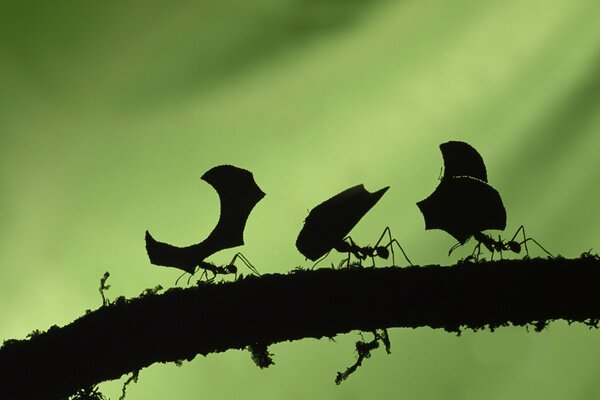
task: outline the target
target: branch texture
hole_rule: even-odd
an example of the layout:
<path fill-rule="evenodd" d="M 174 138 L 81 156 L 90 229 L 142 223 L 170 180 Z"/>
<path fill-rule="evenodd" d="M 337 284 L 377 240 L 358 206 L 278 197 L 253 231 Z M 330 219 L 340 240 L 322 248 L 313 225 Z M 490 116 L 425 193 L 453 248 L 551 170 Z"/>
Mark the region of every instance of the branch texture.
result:
<path fill-rule="evenodd" d="M 62 328 L 54 327 L 27 340 L 8 340 L 0 350 L 0 385 L 6 399 L 60 399 L 72 394 L 78 389 L 116 378 L 158 362 L 191 360 L 197 355 L 301 339 L 329 337 L 355 330 L 373 331 L 378 328 L 427 326 L 459 333 L 461 328 L 477 329 L 532 324 L 540 330 L 549 320 L 560 319 L 583 322 L 596 327 L 600 316 L 600 260 L 590 256 L 577 259 L 530 259 L 458 264 L 450 267 L 441 266 L 297 270 L 286 275 L 274 274 L 217 284 L 203 284 L 186 289 L 174 288 L 162 294 L 152 294 L 129 300 L 120 300 L 93 311 Z"/>

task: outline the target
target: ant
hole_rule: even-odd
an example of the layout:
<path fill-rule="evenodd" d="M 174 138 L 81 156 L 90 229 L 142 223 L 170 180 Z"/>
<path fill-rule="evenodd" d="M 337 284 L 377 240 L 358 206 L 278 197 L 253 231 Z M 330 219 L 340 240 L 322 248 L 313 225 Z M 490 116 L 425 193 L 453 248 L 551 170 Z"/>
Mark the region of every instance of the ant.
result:
<path fill-rule="evenodd" d="M 197 265 L 193 273 L 188 278 L 187 283 L 189 283 L 192 277 L 199 269 L 203 270 L 198 282 L 201 282 L 205 277 L 207 283 L 211 283 L 215 279 L 217 275 L 223 275 L 234 274 L 236 280 L 238 269 L 234 262 L 239 258 L 255 275 L 261 276 L 260 274 L 250 262 L 242 253 L 238 252 L 229 263 L 221 266 L 216 265 L 210 262 L 202 261 Z M 180 278 L 188 272 L 184 272 L 176 281 L 175 284 L 177 284 Z M 214 275 L 208 280 L 208 274 L 209 272 Z"/>
<path fill-rule="evenodd" d="M 393 248 L 394 242 L 400 249 L 411 267 L 413 265 L 400 244 L 395 238 L 392 238 L 390 228 L 386 227 L 374 246 L 368 246 L 362 247 L 357 245 L 350 236 L 346 237 L 332 248 L 341 253 L 347 253 L 348 257 L 340 263 L 340 267 L 344 265 L 349 266 L 354 265 L 350 263 L 351 256 L 354 255 L 359 260 L 359 264 L 369 256 L 372 260 L 373 266 L 375 266 L 374 258 L 378 257 L 388 260 L 391 251 L 392 257 L 392 264 L 395 265 L 395 256 Z M 387 233 L 389 240 L 388 244 L 384 246 L 380 244 L 386 234 Z M 315 262 L 313 268 L 329 254 L 329 252 L 320 259 Z"/>
<path fill-rule="evenodd" d="M 481 232 L 476 232 L 471 235 L 478 242 L 471 255 L 464 260 L 478 260 L 481 253 L 481 245 L 483 244 L 491 253 L 491 258 L 493 261 L 494 252 L 498 252 L 500 255 L 501 260 L 502 258 L 502 251 L 511 251 L 517 254 L 521 252 L 522 245 L 525 249 L 526 257 L 529 258 L 529 253 L 527 245 L 528 240 L 534 243 L 547 254 L 551 258 L 555 257 L 549 252 L 538 242 L 535 239 L 526 237 L 525 229 L 523 225 L 521 225 L 510 240 L 506 241 L 502 240 L 499 235 L 498 240 L 493 239 L 492 237 Z M 459 242 L 450 248 L 448 255 L 449 255 L 458 247 L 463 244 Z M 515 240 L 520 231 L 521 232 L 524 240 L 519 242 Z"/>

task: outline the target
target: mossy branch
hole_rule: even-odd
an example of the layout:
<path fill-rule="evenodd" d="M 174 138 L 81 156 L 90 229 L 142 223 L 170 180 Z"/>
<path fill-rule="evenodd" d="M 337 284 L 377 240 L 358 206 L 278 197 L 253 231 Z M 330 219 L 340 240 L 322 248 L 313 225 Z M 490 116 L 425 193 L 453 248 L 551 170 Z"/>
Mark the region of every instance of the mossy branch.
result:
<path fill-rule="evenodd" d="M 55 327 L 25 340 L 9 340 L 0 350 L 0 376 L 3 397 L 15 400 L 36 398 L 61 399 L 82 388 L 138 370 L 157 362 L 172 362 L 231 349 L 241 349 L 306 338 L 330 337 L 355 330 L 372 331 L 379 328 L 428 326 L 458 333 L 461 328 L 494 328 L 508 324 L 544 327 L 547 321 L 558 319 L 583 322 L 596 327 L 600 316 L 600 261 L 592 256 L 575 259 L 530 259 L 458 264 L 450 267 L 441 266 L 299 270 L 286 275 L 275 274 L 246 278 L 227 283 L 202 285 L 185 289 L 175 288 L 161 294 L 148 294 L 135 299 L 113 302 L 83 316 L 65 327 Z"/>

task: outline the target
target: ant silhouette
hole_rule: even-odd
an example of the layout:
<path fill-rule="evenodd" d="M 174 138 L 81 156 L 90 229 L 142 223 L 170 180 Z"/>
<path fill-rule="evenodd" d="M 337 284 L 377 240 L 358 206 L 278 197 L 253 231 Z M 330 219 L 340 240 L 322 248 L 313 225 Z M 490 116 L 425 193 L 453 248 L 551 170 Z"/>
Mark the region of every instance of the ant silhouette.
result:
<path fill-rule="evenodd" d="M 261 276 L 258 271 L 242 253 L 238 252 L 234 256 L 231 261 L 227 264 L 219 266 L 207 261 L 201 261 L 190 275 L 187 281 L 188 284 L 198 270 L 203 269 L 202 273 L 198 281 L 200 284 L 206 277 L 206 283 L 211 283 L 215 279 L 217 275 L 225 275 L 234 274 L 234 279 L 237 279 L 238 268 L 235 264 L 235 260 L 239 259 L 256 275 Z M 185 272 L 177 278 L 175 284 L 177 284 L 180 278 L 189 272 Z M 214 275 L 210 278 L 207 277 L 209 272 Z"/>
<path fill-rule="evenodd" d="M 396 244 L 402 252 L 405 258 L 411 266 L 413 265 L 400 244 L 396 239 L 392 237 L 390 228 L 386 227 L 374 246 L 369 246 L 361 247 L 355 243 L 351 236 L 347 236 L 332 248 L 341 253 L 347 253 L 347 258 L 340 263 L 339 267 L 354 265 L 350 262 L 352 254 L 359 260 L 358 264 L 362 266 L 362 262 L 368 257 L 371 258 L 373 266 L 375 266 L 375 257 L 379 257 L 388 260 L 391 251 L 392 257 L 392 264 L 395 265 L 395 256 L 393 248 L 393 244 Z M 386 234 L 386 232 L 390 241 L 385 245 L 380 245 Z M 323 257 L 316 261 L 312 268 L 314 268 L 317 264 L 328 256 L 329 252 L 327 252 Z"/>
<path fill-rule="evenodd" d="M 471 255 L 465 258 L 465 261 L 473 260 L 478 261 L 481 253 L 481 247 L 482 243 L 490 252 L 492 261 L 495 251 L 499 253 L 502 260 L 502 251 L 511 251 L 518 254 L 520 253 L 522 248 L 525 247 L 526 257 L 529 258 L 529 253 L 527 245 L 529 241 L 533 242 L 551 258 L 555 257 L 549 252 L 538 242 L 534 239 L 526 236 L 524 225 L 521 225 L 510 240 L 505 241 L 499 236 L 497 241 L 490 236 L 481 232 L 476 232 L 471 235 L 478 242 Z M 464 243 L 457 242 L 449 251 L 448 255 L 450 255 L 455 249 L 464 244 Z M 515 240 L 519 233 L 522 233 L 523 239 L 522 241 Z"/>

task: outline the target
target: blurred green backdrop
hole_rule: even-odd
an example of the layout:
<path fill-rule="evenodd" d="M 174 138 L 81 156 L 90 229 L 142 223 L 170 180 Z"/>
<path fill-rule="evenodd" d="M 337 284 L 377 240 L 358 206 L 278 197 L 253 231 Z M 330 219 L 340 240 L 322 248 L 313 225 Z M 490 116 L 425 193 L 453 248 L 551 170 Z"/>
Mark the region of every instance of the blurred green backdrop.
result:
<path fill-rule="evenodd" d="M 33 330 L 65 324 L 102 303 L 97 288 L 104 270 L 111 272 L 109 297 L 134 296 L 157 284 L 172 286 L 179 272 L 150 265 L 145 254 L 143 232 L 149 228 L 157 239 L 181 245 L 199 241 L 212 229 L 218 218 L 218 197 L 211 187 L 198 178 L 213 165 L 231 163 L 251 170 L 267 196 L 250 215 L 243 251 L 261 272 L 284 272 L 306 263 L 293 244 L 309 208 L 349 186 L 364 182 L 370 191 L 391 184 L 391 190 L 352 232 L 359 243 L 372 243 L 387 224 L 416 264 L 450 264 L 469 252 L 466 248 L 446 257 L 453 238 L 440 231 L 426 231 L 415 203 L 433 192 L 443 162 L 437 145 L 453 138 L 474 144 L 486 160 L 490 181 L 502 194 L 508 213 L 507 236 L 521 224 L 550 250 L 570 258 L 599 245 L 600 119 L 600 3 L 595 0 L 413 1 L 274 0 L 238 1 L 54 1 L 0 0 L 0 339 L 21 338 Z M 505 328 L 493 333 L 465 333 L 460 337 L 428 329 L 392 330 L 392 356 L 378 352 L 339 388 L 332 383 L 336 372 L 353 363 L 355 334 L 344 335 L 333 342 L 309 340 L 272 346 L 276 365 L 264 371 L 254 366 L 247 352 L 235 351 L 199 358 L 182 366 L 156 365 L 142 371 L 139 383 L 130 387 L 127 399 L 299 399 L 316 398 L 345 399 L 589 399 L 597 394 L 600 369 L 600 332 L 558 322 L 542 333 L 529 333 L 524 329 Z M 103 392 L 117 399 L 121 381 L 101 385 Z M 216 254 L 211 260 L 222 264 L 230 259 L 235 249 Z"/>

